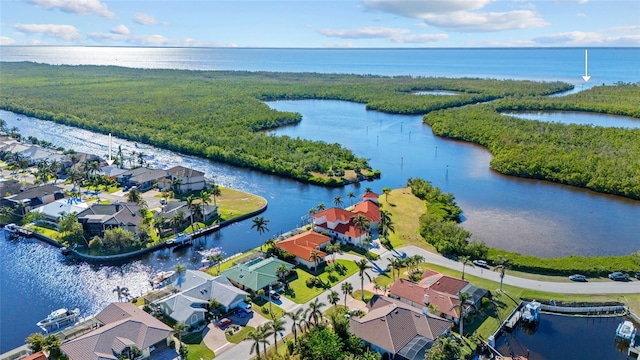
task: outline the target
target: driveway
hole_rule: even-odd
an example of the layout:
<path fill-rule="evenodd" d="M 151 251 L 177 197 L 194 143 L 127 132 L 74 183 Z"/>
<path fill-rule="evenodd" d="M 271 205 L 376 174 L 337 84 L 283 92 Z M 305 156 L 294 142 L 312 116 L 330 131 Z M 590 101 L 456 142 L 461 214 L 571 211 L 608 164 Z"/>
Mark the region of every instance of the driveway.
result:
<path fill-rule="evenodd" d="M 214 352 L 216 356 L 220 353 L 229 348 L 234 344 L 228 342 L 224 333 L 224 330 L 219 328 L 213 323 L 209 323 L 203 334 L 203 341 L 206 346 Z"/>

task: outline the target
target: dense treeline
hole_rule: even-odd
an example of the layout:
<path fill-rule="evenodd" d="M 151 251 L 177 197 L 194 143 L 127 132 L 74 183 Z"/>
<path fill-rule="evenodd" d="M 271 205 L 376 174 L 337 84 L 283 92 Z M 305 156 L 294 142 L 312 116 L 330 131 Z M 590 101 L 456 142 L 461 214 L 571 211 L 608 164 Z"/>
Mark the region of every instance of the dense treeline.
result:
<path fill-rule="evenodd" d="M 291 177 L 299 180 L 335 185 L 343 183 L 341 176 L 322 176 L 329 174 L 344 174 L 344 170 L 371 170 L 366 160 L 337 144 L 265 135 L 264 130 L 302 121 L 300 114 L 271 110 L 263 101 L 281 99 L 326 99 L 354 101 L 367 104 L 368 108 L 387 112 L 413 114 L 511 96 L 528 96 L 554 93 L 572 88 L 569 84 L 489 80 L 366 76 L 325 74 L 131 69 L 107 66 L 58 66 L 28 63 L 4 63 L 0 78 L 4 88 L 0 97 L 0 108 L 35 117 L 79 127 L 193 155 Z M 461 92 L 458 96 L 413 95 L 418 90 L 449 90 Z"/>
<path fill-rule="evenodd" d="M 488 249 L 484 243 L 480 242 L 469 242 L 471 233 L 467 231 L 458 225 L 462 211 L 460 207 L 456 204 L 453 194 L 442 192 L 439 188 L 434 186 L 428 181 L 418 178 L 409 178 L 407 184 L 411 189 L 412 194 L 425 202 L 426 212 L 420 216 L 419 222 L 420 226 L 419 231 L 420 234 L 426 242 L 434 246 L 440 254 L 458 256 L 465 255 L 474 258 L 485 258 Z"/>
<path fill-rule="evenodd" d="M 640 130 L 542 122 L 515 118 L 499 114 L 500 110 L 534 110 L 533 105 L 539 102 L 529 100 L 505 99 L 492 104 L 470 106 L 433 112 L 426 115 L 425 120 L 437 135 L 473 142 L 487 147 L 494 156 L 490 167 L 505 174 L 537 179 L 542 179 L 636 199 L 640 198 Z M 595 95 L 593 103 L 589 103 L 589 91 L 563 98 L 554 98 L 548 102 L 540 101 L 548 109 L 560 108 L 556 104 L 566 104 L 565 109 L 590 109 L 594 111 L 612 110 L 615 105 L 629 115 L 639 111 L 640 85 L 619 85 L 611 87 L 599 87 L 592 90 Z M 615 98 L 619 100 L 607 107 L 608 102 Z M 605 95 L 607 91 L 612 95 L 609 99 Z"/>

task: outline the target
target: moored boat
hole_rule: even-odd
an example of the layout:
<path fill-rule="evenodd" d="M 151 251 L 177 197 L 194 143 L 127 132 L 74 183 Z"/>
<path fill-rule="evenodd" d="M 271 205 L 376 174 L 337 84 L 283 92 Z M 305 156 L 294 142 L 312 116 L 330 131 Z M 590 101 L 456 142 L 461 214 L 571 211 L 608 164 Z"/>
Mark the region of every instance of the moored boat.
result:
<path fill-rule="evenodd" d="M 541 309 L 541 304 L 534 300 L 526 304 L 525 304 L 521 311 L 521 317 L 524 322 L 533 323 L 538 321 Z"/>
<path fill-rule="evenodd" d="M 164 286 L 175 273 L 175 271 L 161 271 L 151 280 L 151 284 L 153 288 L 159 288 Z"/>
<path fill-rule="evenodd" d="M 4 230 L 8 232 L 10 234 L 14 234 L 18 232 L 19 228 L 19 226 L 14 223 L 9 223 L 4 226 Z"/>
<path fill-rule="evenodd" d="M 58 329 L 64 326 L 69 325 L 75 323 L 78 319 L 80 312 L 78 308 L 71 310 L 65 308 L 61 308 L 56 310 L 51 313 L 44 319 L 35 324 L 47 332 L 53 329 Z"/>
<path fill-rule="evenodd" d="M 619 324 L 616 330 L 616 337 L 620 338 L 624 340 L 630 340 L 628 341 L 634 340 L 637 332 L 637 330 L 631 321 L 625 320 L 625 321 Z"/>

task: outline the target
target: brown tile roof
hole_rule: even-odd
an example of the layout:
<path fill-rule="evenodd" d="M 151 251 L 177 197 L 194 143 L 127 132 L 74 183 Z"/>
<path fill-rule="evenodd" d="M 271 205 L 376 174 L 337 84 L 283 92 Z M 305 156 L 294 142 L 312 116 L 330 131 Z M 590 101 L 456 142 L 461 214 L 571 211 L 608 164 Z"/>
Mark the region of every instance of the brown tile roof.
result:
<path fill-rule="evenodd" d="M 21 360 L 48 360 L 48 359 L 42 351 L 40 351 L 26 357 Z"/>
<path fill-rule="evenodd" d="M 431 272 L 426 276 L 425 275 L 430 270 L 428 270 L 423 273 L 423 278 L 419 283 L 424 286 L 426 286 L 433 290 L 444 293 L 458 296 L 457 295 L 463 288 L 469 284 L 468 282 L 460 279 L 438 273 L 430 274 Z"/>
<path fill-rule="evenodd" d="M 189 168 L 182 166 L 176 166 L 167 170 L 167 172 L 175 177 L 195 177 L 204 176 L 205 174 L 206 173 L 200 171 Z"/>
<path fill-rule="evenodd" d="M 368 305 L 369 313 L 361 318 L 354 317 L 350 318 L 350 331 L 363 340 L 396 354 L 413 339 L 420 334 L 431 341 L 448 330 L 451 325 L 450 321 L 440 318 L 424 315 L 420 309 L 390 298 L 375 295 Z"/>
<path fill-rule="evenodd" d="M 378 199 L 379 197 L 379 195 L 377 193 L 373 192 L 369 192 L 364 194 L 363 194 L 362 198 L 365 199 Z"/>
<path fill-rule="evenodd" d="M 94 317 L 105 325 L 86 334 L 62 344 L 61 349 L 71 360 L 92 360 L 117 359 L 117 355 L 127 346 L 135 346 L 142 350 L 165 339 L 170 336 L 172 329 L 134 305 L 126 303 L 112 303 Z"/>
<path fill-rule="evenodd" d="M 275 246 L 304 260 L 310 261 L 312 251 L 313 252 L 317 252 L 323 258 L 328 254 L 323 251 L 318 249 L 318 247 L 331 241 L 331 239 L 327 236 L 315 232 L 311 230 L 300 234 L 299 234 L 276 243 Z"/>
<path fill-rule="evenodd" d="M 354 207 L 353 212 L 356 214 L 362 214 L 371 222 L 380 222 L 380 212 L 378 204 L 371 201 L 364 201 L 357 203 Z"/>
<path fill-rule="evenodd" d="M 460 303 L 459 302 L 458 296 L 433 290 L 428 287 L 413 282 L 405 279 L 399 279 L 394 282 L 389 291 L 389 293 L 395 296 L 412 301 L 413 303 L 427 306 L 426 300 L 430 304 L 436 307 L 438 311 L 455 318 L 459 317 L 457 310 L 454 306 Z"/>

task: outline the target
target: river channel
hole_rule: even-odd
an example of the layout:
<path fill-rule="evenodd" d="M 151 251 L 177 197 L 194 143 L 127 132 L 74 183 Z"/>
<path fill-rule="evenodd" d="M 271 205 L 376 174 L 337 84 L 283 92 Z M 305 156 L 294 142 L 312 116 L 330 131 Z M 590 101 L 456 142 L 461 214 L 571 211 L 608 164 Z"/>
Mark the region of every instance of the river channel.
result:
<path fill-rule="evenodd" d="M 212 162 L 114 138 L 113 147 L 121 146 L 126 153 L 131 151 L 144 152 L 151 166 L 165 168 L 180 164 L 203 171 L 220 184 L 261 195 L 269 201 L 269 207 L 262 216 L 269 220 L 267 236 L 273 236 L 300 225 L 302 216 L 321 202 L 331 207 L 337 194 L 348 204 L 347 192 L 361 194 L 366 186 L 379 192 L 385 185 L 394 188 L 404 185 L 408 177 L 421 177 L 454 194 L 465 212 L 463 226 L 472 232 L 475 240 L 485 241 L 488 245 L 540 256 L 627 254 L 640 249 L 640 202 L 546 182 L 504 176 L 489 170 L 490 153 L 483 148 L 471 144 L 435 137 L 419 116 L 390 115 L 366 110 L 364 105 L 343 101 L 273 101 L 268 105 L 279 110 L 300 112 L 304 117 L 302 123 L 273 131 L 274 136 L 286 135 L 338 143 L 369 159 L 373 168 L 382 170 L 381 180 L 334 189 L 305 184 L 263 173 Z M 117 286 L 128 286 L 134 296 L 147 291 L 149 277 L 157 271 L 170 268 L 179 262 L 198 269 L 201 257 L 197 250 L 220 246 L 227 255 L 255 247 L 261 242 L 258 234 L 246 220 L 200 240 L 196 247 L 177 252 L 165 250 L 123 266 L 95 266 L 64 259 L 58 251 L 36 241 L 11 242 L 0 238 L 0 286 L 1 352 L 20 344 L 27 335 L 39 330 L 34 324 L 54 309 L 62 307 L 79 307 L 84 315 L 97 312 L 117 297 L 111 290 Z M 0 110 L 0 116 L 11 127 L 16 126 L 24 136 L 33 136 L 66 148 L 107 156 L 108 136 L 35 119 Z"/>

